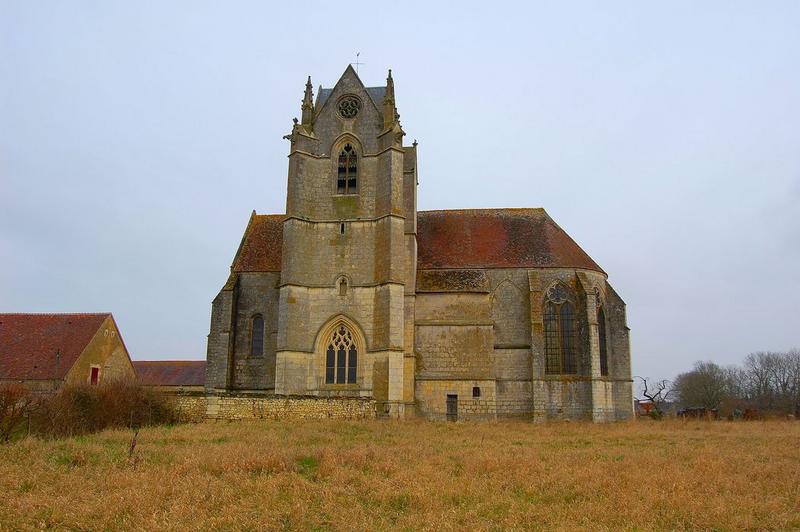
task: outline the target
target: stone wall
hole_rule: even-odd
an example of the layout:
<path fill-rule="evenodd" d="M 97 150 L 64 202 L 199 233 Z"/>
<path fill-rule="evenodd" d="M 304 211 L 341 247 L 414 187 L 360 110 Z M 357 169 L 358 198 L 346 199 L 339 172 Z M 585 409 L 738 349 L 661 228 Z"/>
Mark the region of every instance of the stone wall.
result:
<path fill-rule="evenodd" d="M 244 272 L 239 274 L 239 281 L 236 314 L 235 338 L 232 346 L 233 350 L 234 378 L 230 386 L 234 389 L 261 390 L 274 389 L 275 381 L 276 352 L 278 321 L 278 309 L 280 272 Z M 252 320 L 255 315 L 261 315 L 264 320 L 264 348 L 261 354 L 251 354 L 252 328 Z"/>
<path fill-rule="evenodd" d="M 242 419 L 375 419 L 375 401 L 370 399 L 348 398 L 326 398 L 291 396 L 228 394 L 207 395 L 203 393 L 178 393 L 170 394 L 178 410 L 180 420 L 186 422 L 198 422 L 207 419 L 233 420 Z"/>
<path fill-rule="evenodd" d="M 418 380 L 416 382 L 416 397 L 418 409 L 426 418 L 434 420 L 445 420 L 447 411 L 447 395 L 456 396 L 457 419 L 495 419 L 497 411 L 497 398 L 495 392 L 495 382 L 491 380 Z M 473 392 L 477 387 L 480 396 L 475 397 Z"/>
<path fill-rule="evenodd" d="M 125 380 L 131 381 L 136 380 L 136 374 L 129 357 L 128 353 L 114 322 L 113 318 L 109 316 L 104 321 L 67 374 L 64 380 L 65 384 L 89 384 L 92 367 L 97 367 L 99 371 L 99 384 Z"/>
<path fill-rule="evenodd" d="M 171 393 L 165 392 L 165 394 L 172 399 L 178 412 L 178 417 L 181 422 L 200 422 L 206 419 L 207 401 L 206 396 L 203 392 L 197 393 Z"/>
<path fill-rule="evenodd" d="M 487 418 L 513 416 L 530 416 L 535 419 L 591 419 L 605 421 L 628 418 L 631 406 L 630 359 L 624 303 L 607 283 L 603 274 L 558 268 L 530 270 L 509 268 L 505 269 L 420 271 L 416 309 L 415 351 L 417 355 L 415 396 L 419 412 L 429 418 L 438 419 L 446 417 L 447 395 L 458 395 L 458 418 Z M 571 291 L 577 314 L 577 371 L 575 375 L 545 375 L 542 311 L 544 292 L 555 282 L 564 283 Z M 607 308 L 609 376 L 600 376 L 596 309 L 598 298 Z M 472 398 L 472 387 L 481 385 L 481 398 Z"/>
<path fill-rule="evenodd" d="M 227 394 L 206 396 L 207 408 L 206 415 L 210 419 L 370 419 L 375 417 L 375 402 L 370 399 L 348 398 L 325 398 L 290 396 L 251 396 Z"/>
<path fill-rule="evenodd" d="M 237 278 L 236 274 L 232 274 L 229 280 L 213 301 L 210 322 L 210 328 L 207 343 L 207 361 L 205 385 L 207 389 L 225 389 L 229 384 L 229 352 L 231 339 L 232 317 L 235 303 L 234 290 Z"/>
<path fill-rule="evenodd" d="M 497 413 L 498 417 L 508 417 L 533 416 L 533 401 L 532 384 L 530 380 L 496 380 Z"/>
<path fill-rule="evenodd" d="M 63 384 L 63 381 L 59 379 L 37 380 L 23 380 L 21 381 L 17 379 L 0 379 L 0 386 L 11 386 L 20 384 L 26 388 L 30 392 L 36 394 L 47 395 L 56 393 Z"/>
<path fill-rule="evenodd" d="M 556 376 L 533 381 L 533 415 L 536 420 L 555 419 L 592 420 L 592 383 L 589 377 L 564 377 Z"/>

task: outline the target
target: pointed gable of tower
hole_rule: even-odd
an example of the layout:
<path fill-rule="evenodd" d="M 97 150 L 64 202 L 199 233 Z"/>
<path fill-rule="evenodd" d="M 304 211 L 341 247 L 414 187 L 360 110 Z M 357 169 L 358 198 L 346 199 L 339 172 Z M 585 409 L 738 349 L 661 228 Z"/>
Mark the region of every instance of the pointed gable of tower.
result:
<path fill-rule="evenodd" d="M 316 106 L 317 112 L 321 111 L 322 107 L 329 101 L 332 94 L 337 87 L 344 82 L 353 85 L 357 82 L 369 96 L 369 101 L 374 105 L 376 110 L 380 110 L 386 91 L 386 86 L 374 87 L 366 87 L 363 83 L 360 78 L 351 65 L 348 65 L 337 83 L 331 88 L 325 88 L 320 85 Z"/>
<path fill-rule="evenodd" d="M 357 138 L 367 152 L 375 153 L 378 147 L 377 138 L 383 127 L 382 108 L 386 87 L 366 87 L 350 64 L 332 88 L 320 87 L 315 109 L 315 133 L 319 139 L 319 148 L 322 154 L 329 154 L 337 139 L 344 134 L 349 134 Z"/>

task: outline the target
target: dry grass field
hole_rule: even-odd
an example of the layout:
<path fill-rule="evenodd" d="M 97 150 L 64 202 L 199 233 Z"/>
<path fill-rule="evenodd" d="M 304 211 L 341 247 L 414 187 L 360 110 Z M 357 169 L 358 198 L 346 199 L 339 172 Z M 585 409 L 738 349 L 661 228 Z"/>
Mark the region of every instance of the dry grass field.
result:
<path fill-rule="evenodd" d="M 130 432 L 116 430 L 62 441 L 25 440 L 0 447 L 0 527 L 7 529 L 256 529 L 322 530 L 417 529 L 458 530 L 511 529 L 800 529 L 800 422 L 637 422 L 609 425 L 578 423 L 532 424 L 520 422 L 479 423 L 373 422 L 307 422 L 297 426 L 287 422 L 215 423 L 146 429 L 140 433 L 134 453 L 129 457 Z"/>

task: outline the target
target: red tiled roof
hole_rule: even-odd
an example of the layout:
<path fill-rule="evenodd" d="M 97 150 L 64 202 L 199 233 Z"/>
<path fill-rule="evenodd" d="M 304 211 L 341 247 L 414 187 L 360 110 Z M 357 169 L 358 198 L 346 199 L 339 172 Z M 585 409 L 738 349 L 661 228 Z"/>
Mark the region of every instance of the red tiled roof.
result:
<path fill-rule="evenodd" d="M 232 265 L 233 272 L 277 272 L 281 270 L 282 244 L 282 224 L 286 217 L 285 215 L 258 215 L 253 212 Z"/>
<path fill-rule="evenodd" d="M 0 314 L 0 379 L 39 380 L 63 379 L 74 364 L 87 345 L 110 313 L 98 313 L 96 314 Z"/>
<path fill-rule="evenodd" d="M 601 268 L 554 222 L 544 210 L 540 209 L 485 209 L 422 211 L 418 213 L 418 269 L 481 268 L 535 268 L 558 267 L 588 269 L 602 272 Z"/>
<path fill-rule="evenodd" d="M 133 365 L 141 383 L 145 385 L 158 386 L 204 386 L 205 380 L 206 360 L 198 361 L 133 361 Z"/>
<path fill-rule="evenodd" d="M 543 209 L 483 209 L 418 211 L 418 269 L 526 268 L 564 267 L 603 271 L 550 217 Z M 274 272 L 281 270 L 282 223 L 286 215 L 262 215 L 252 214 L 233 264 L 233 272 Z"/>

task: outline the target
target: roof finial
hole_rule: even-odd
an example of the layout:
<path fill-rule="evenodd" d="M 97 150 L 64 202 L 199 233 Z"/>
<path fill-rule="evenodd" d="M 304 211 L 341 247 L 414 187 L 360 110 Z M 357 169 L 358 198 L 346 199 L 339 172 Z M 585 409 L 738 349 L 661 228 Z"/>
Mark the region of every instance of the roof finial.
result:
<path fill-rule="evenodd" d="M 313 121 L 314 108 L 313 99 L 313 87 L 311 81 L 311 76 L 308 76 L 301 108 L 302 112 L 302 124 L 307 125 L 311 124 Z"/>
<path fill-rule="evenodd" d="M 397 119 L 397 113 L 395 103 L 394 83 L 392 78 L 391 69 L 389 69 L 386 84 L 386 89 L 384 99 L 384 108 L 383 112 L 384 122 L 384 128 L 388 129 L 392 127 Z"/>

